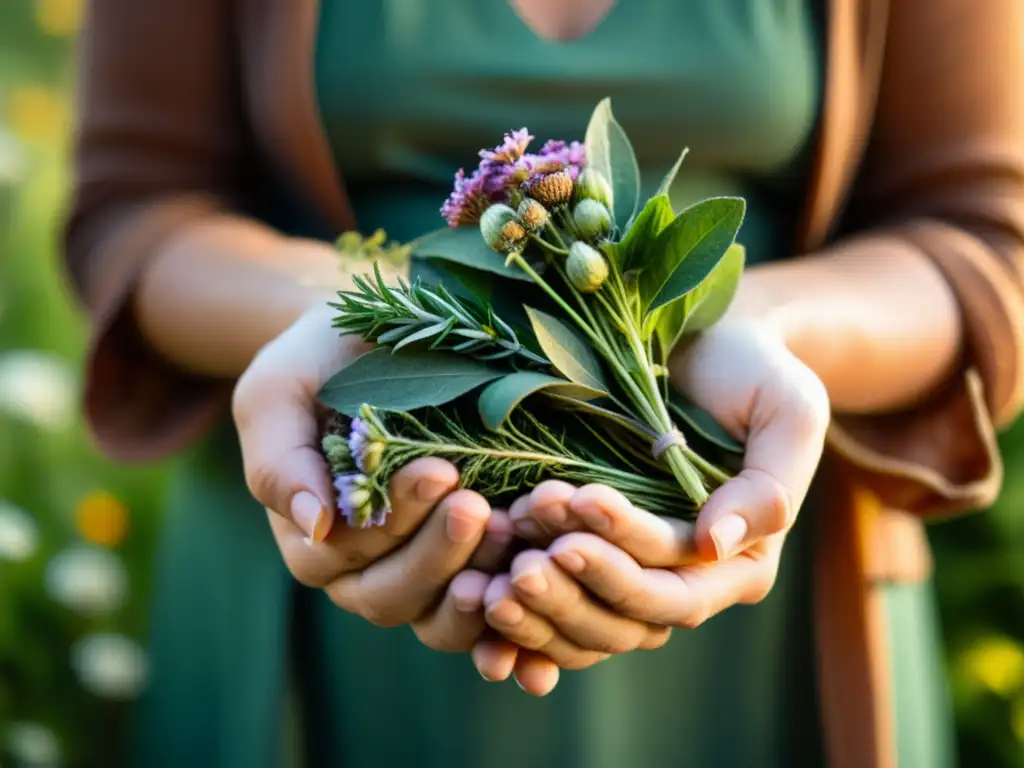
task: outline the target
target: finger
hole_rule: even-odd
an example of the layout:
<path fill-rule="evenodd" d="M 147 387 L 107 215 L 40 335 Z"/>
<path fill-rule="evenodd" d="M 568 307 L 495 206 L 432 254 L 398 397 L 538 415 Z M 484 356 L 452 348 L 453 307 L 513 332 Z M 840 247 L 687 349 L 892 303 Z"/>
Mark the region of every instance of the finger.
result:
<path fill-rule="evenodd" d="M 570 511 L 588 529 L 625 551 L 645 567 L 672 567 L 695 561 L 697 557 L 693 525 L 680 519 L 659 516 L 637 508 L 621 493 L 605 485 L 591 484 L 578 489 L 570 501 Z"/>
<path fill-rule="evenodd" d="M 797 359 L 786 352 L 779 366 L 784 370 L 759 390 L 751 411 L 750 430 L 745 449 L 744 468 L 740 476 L 715 491 L 704 506 L 698 519 L 696 535 L 702 553 L 723 559 L 759 539 L 788 529 L 794 522 L 819 465 L 829 420 L 829 406 L 827 394 L 819 379 Z"/>
<path fill-rule="evenodd" d="M 532 550 L 519 554 L 513 562 L 510 572 L 510 581 L 516 596 L 526 609 L 550 623 L 556 631 L 581 648 L 605 654 L 625 653 L 637 649 L 645 640 L 649 632 L 648 624 L 621 616 L 602 606 L 584 592 L 579 583 L 553 562 L 546 552 Z"/>
<path fill-rule="evenodd" d="M 506 680 L 511 676 L 520 651 L 516 645 L 500 637 L 485 635 L 484 639 L 477 642 L 471 652 L 471 658 L 479 674 L 486 680 L 490 682 L 498 682 Z"/>
<path fill-rule="evenodd" d="M 558 480 L 548 480 L 539 484 L 528 494 L 513 504 L 510 513 L 517 532 L 527 540 L 537 543 L 548 542 L 559 535 L 581 528 L 580 522 L 569 514 L 569 503 L 576 491 L 574 485 Z"/>
<path fill-rule="evenodd" d="M 344 524 L 335 525 L 324 541 L 312 544 L 282 517 L 270 513 L 270 523 L 289 569 L 300 582 L 308 586 L 321 588 L 345 574 L 361 570 L 401 546 L 420 525 L 430 511 L 449 493 L 457 487 L 459 479 L 457 469 L 448 462 L 434 458 L 422 458 L 414 461 L 394 474 L 390 484 L 393 511 L 383 527 L 352 528 Z"/>
<path fill-rule="evenodd" d="M 508 640 L 524 649 L 540 652 L 547 656 L 559 666 L 569 669 L 580 669 L 588 667 L 606 658 L 607 654 L 584 649 L 560 635 L 550 622 L 525 608 L 516 598 L 506 574 L 493 578 L 484 596 L 486 621 L 488 625 Z"/>
<path fill-rule="evenodd" d="M 777 571 L 780 540 L 772 540 L 772 546 L 757 558 L 747 552 L 723 562 L 698 564 L 674 569 L 643 569 L 624 552 L 593 535 L 576 533 L 561 538 L 551 548 L 552 555 L 559 564 L 570 569 L 584 586 L 620 613 L 652 624 L 693 628 L 733 604 L 755 602 L 763 598 L 771 588 Z"/>
<path fill-rule="evenodd" d="M 507 562 L 511 560 L 511 546 L 513 539 L 513 528 L 509 515 L 506 511 L 494 509 L 488 520 L 484 536 L 479 546 L 472 556 L 469 567 L 476 570 L 491 574 L 496 573 L 504 567 Z"/>
<path fill-rule="evenodd" d="M 557 685 L 560 675 L 559 667 L 550 659 L 544 655 L 529 651 L 522 651 L 517 658 L 514 669 L 516 683 L 526 693 L 540 697 L 545 696 L 551 692 Z"/>
<path fill-rule="evenodd" d="M 480 638 L 486 627 L 483 612 L 483 596 L 491 577 L 478 571 L 466 570 L 455 576 L 450 583 L 443 599 L 437 609 L 412 625 L 413 630 L 420 642 L 431 649 L 444 652 L 468 652 Z"/>
<path fill-rule="evenodd" d="M 418 533 L 404 546 L 360 572 L 343 575 L 326 587 L 326 592 L 339 607 L 356 613 L 381 626 L 392 626 L 417 620 L 433 605 L 439 594 L 459 571 L 463 570 L 482 539 L 491 510 L 485 499 L 475 492 L 463 489 L 448 495 Z"/>
<path fill-rule="evenodd" d="M 232 400 L 232 412 L 238 435 L 247 487 L 256 500 L 294 525 L 311 541 L 323 541 L 332 528 L 334 519 L 334 493 L 326 464 L 318 448 L 318 427 L 315 415 L 315 402 L 303 386 L 294 377 L 270 374 L 254 363 L 236 385 Z"/>

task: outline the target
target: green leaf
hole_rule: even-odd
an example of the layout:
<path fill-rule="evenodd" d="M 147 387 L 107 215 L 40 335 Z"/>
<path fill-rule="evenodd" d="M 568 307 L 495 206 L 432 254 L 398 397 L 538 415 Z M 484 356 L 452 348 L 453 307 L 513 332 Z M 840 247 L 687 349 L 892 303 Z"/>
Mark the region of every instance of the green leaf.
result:
<path fill-rule="evenodd" d="M 623 273 L 643 266 L 656 241 L 659 234 L 672 223 L 675 215 L 668 197 L 662 194 L 648 200 L 625 234 L 623 238 L 615 247 L 617 261 Z"/>
<path fill-rule="evenodd" d="M 715 268 L 733 241 L 742 223 L 745 207 L 744 200 L 740 198 L 720 197 L 702 201 L 683 211 L 658 237 L 639 280 L 641 303 L 649 311 L 653 311 L 696 288 Z"/>
<path fill-rule="evenodd" d="M 539 392 L 557 392 L 560 396 L 578 400 L 586 400 L 605 396 L 606 392 L 589 388 L 564 379 L 537 372 L 523 371 L 505 376 L 487 385 L 481 393 L 478 402 L 479 413 L 484 424 L 488 429 L 498 430 L 516 406 L 527 397 Z"/>
<path fill-rule="evenodd" d="M 445 404 L 473 389 L 501 377 L 504 372 L 472 358 L 454 353 L 404 349 L 396 353 L 385 347 L 378 347 L 362 355 L 328 380 L 317 395 L 323 405 L 349 416 L 355 416 L 364 403 L 382 409 L 402 411 Z"/>
<path fill-rule="evenodd" d="M 673 413 L 677 416 L 698 435 L 714 445 L 731 453 L 741 454 L 745 451 L 743 444 L 738 441 L 707 412 L 697 406 L 676 390 L 671 390 L 668 404 Z"/>
<path fill-rule="evenodd" d="M 552 364 L 560 373 L 573 382 L 595 390 L 608 391 L 599 360 L 590 346 L 570 327 L 558 318 L 531 307 L 525 307 L 536 337 L 541 348 Z"/>
<path fill-rule="evenodd" d="M 738 243 L 733 243 L 710 275 L 695 289 L 660 309 L 657 313 L 655 329 L 661 349 L 666 356 L 683 335 L 700 332 L 713 325 L 725 314 L 735 295 L 744 266 L 745 248 Z"/>
<path fill-rule="evenodd" d="M 655 195 L 669 195 L 672 185 L 685 157 L 688 155 L 688 148 L 684 148 L 679 157 L 675 163 L 666 174 L 661 182 Z"/>
<path fill-rule="evenodd" d="M 456 228 L 442 228 L 426 235 L 416 244 L 412 254 L 414 258 L 449 261 L 506 278 L 520 281 L 531 282 L 531 278 L 514 266 L 506 266 L 504 256 L 491 249 L 484 240 L 477 226 L 464 226 Z"/>
<path fill-rule="evenodd" d="M 745 247 L 738 243 L 733 243 L 711 274 L 695 289 L 686 295 L 683 300 L 688 304 L 683 334 L 696 333 L 712 326 L 726 313 L 736 293 L 745 263 Z"/>
<path fill-rule="evenodd" d="M 610 99 L 606 98 L 599 103 L 592 114 L 585 136 L 588 166 L 603 174 L 611 184 L 613 196 L 611 209 L 615 223 L 621 229 L 627 228 L 639 205 L 640 175 L 636 157 L 628 137 L 612 113 Z"/>

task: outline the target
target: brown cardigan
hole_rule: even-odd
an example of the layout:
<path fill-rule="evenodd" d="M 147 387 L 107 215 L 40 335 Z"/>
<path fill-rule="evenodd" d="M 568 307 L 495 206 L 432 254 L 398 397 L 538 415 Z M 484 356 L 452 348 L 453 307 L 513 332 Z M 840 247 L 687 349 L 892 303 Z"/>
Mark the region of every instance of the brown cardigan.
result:
<path fill-rule="evenodd" d="M 826 465 L 836 494 L 819 528 L 817 594 L 820 675 L 827 741 L 832 765 L 853 768 L 895 766 L 885 627 L 879 585 L 886 580 L 928 577 L 929 555 L 919 520 L 990 504 L 1000 487 L 1002 470 L 993 432 L 1016 416 L 1024 396 L 1024 294 L 1020 271 L 1024 248 L 1024 11 L 1018 0 L 902 0 L 828 0 L 826 91 L 816 159 L 796 252 L 811 252 L 848 233 L 897 238 L 929 255 L 947 276 L 962 305 L 967 340 L 962 373 L 934 397 L 905 412 L 881 416 L 835 418 Z M 123 461 L 150 460 L 182 450 L 223 415 L 230 382 L 204 380 L 175 369 L 147 349 L 135 327 L 126 301 L 141 270 L 170 236 L 204 218 L 257 210 L 267 177 L 285 184 L 336 233 L 355 225 L 317 114 L 311 67 L 317 12 L 316 0 L 182 0 L 141 3 L 134 0 L 93 0 L 83 39 L 81 124 L 77 139 L 77 177 L 65 245 L 67 268 L 95 323 L 87 361 L 85 412 L 101 450 Z"/>

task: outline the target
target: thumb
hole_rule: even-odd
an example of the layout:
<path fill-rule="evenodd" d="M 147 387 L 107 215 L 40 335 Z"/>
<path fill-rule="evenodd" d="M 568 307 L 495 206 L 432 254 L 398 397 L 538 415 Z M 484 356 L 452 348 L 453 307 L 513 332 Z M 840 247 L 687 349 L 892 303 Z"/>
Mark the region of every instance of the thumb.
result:
<path fill-rule="evenodd" d="M 237 384 L 233 401 L 233 413 L 242 452 L 246 482 L 251 494 L 265 507 L 293 523 L 313 542 L 323 541 L 331 530 L 334 518 L 334 494 L 327 465 L 319 449 L 319 435 L 314 402 L 299 381 L 283 379 L 280 375 L 265 376 L 254 367 Z"/>

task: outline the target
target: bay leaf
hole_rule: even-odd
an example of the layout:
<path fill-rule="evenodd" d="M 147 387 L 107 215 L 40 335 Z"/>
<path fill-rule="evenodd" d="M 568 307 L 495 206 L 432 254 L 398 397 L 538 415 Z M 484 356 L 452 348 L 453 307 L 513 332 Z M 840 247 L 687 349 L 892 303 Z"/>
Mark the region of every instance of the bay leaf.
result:
<path fill-rule="evenodd" d="M 515 407 L 528 397 L 539 392 L 554 392 L 564 397 L 583 401 L 604 396 L 606 392 L 579 385 L 566 379 L 531 371 L 523 371 L 510 374 L 492 382 L 483 389 L 478 400 L 478 408 L 482 420 L 487 429 L 498 430 Z"/>
<path fill-rule="evenodd" d="M 359 357 L 328 380 L 318 394 L 319 401 L 325 406 L 349 416 L 356 416 L 363 403 L 382 409 L 403 411 L 445 404 L 482 385 L 501 377 L 505 372 L 470 357 L 454 353 L 407 349 L 394 353 L 386 347 L 377 347 Z"/>
<path fill-rule="evenodd" d="M 737 440 L 706 411 L 702 409 L 676 390 L 672 389 L 670 393 L 668 403 L 670 410 L 694 432 L 712 444 L 730 453 L 739 454 L 744 453 L 744 445 Z"/>
<path fill-rule="evenodd" d="M 504 278 L 525 282 L 532 282 L 531 278 L 515 266 L 506 266 L 505 257 L 489 247 L 484 240 L 478 227 L 469 225 L 463 227 L 453 228 L 445 227 L 425 235 L 417 243 L 412 253 L 413 258 L 454 262 L 478 270 L 491 273 Z"/>
<path fill-rule="evenodd" d="M 639 166 L 634 151 L 627 135 L 612 113 L 610 98 L 605 98 L 596 107 L 589 122 L 585 136 L 588 166 L 604 175 L 611 185 L 613 194 L 610 208 L 616 225 L 622 231 L 628 228 L 639 206 L 640 180 Z"/>
<path fill-rule="evenodd" d="M 591 346 L 563 321 L 554 316 L 530 307 L 526 307 L 537 342 L 556 370 L 568 379 L 578 384 L 597 390 L 608 391 L 599 359 Z"/>
<path fill-rule="evenodd" d="M 652 251 L 639 278 L 641 305 L 648 311 L 653 311 L 677 299 L 697 287 L 717 265 L 734 240 L 743 220 L 745 205 L 743 198 L 719 197 L 702 201 L 681 212 L 672 223 L 661 232 L 653 246 Z"/>

